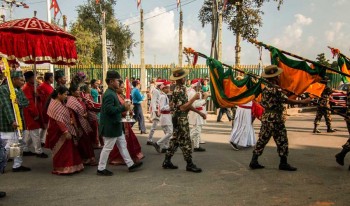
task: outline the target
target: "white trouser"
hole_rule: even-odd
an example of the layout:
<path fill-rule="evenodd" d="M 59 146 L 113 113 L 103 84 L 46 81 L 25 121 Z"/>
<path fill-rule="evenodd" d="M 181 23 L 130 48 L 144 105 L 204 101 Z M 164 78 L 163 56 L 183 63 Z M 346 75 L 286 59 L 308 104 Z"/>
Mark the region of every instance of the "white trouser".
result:
<path fill-rule="evenodd" d="M 43 152 L 42 150 L 40 136 L 40 129 L 36 129 L 34 130 L 26 130 L 24 137 L 25 146 L 24 146 L 23 150 L 24 152 L 28 152 L 30 151 L 29 148 L 30 144 L 32 143 L 34 150 L 36 154 L 41 154 Z"/>
<path fill-rule="evenodd" d="M 45 143 L 46 142 L 47 128 L 46 129 L 42 128 L 40 130 L 40 137 L 41 143 Z"/>
<path fill-rule="evenodd" d="M 5 148 L 7 153 L 8 158 L 9 157 L 10 149 L 10 145 L 13 143 L 17 143 L 18 141 L 18 135 L 14 132 L 1 132 L 0 135 L 3 141 L 3 144 L 5 144 Z M 17 168 L 21 166 L 23 161 L 22 158 L 23 157 L 15 157 L 14 159 L 13 168 Z"/>
<path fill-rule="evenodd" d="M 148 141 L 152 141 L 154 133 L 156 129 L 159 122 L 159 118 L 156 118 L 152 119 L 152 124 L 148 138 Z"/>
<path fill-rule="evenodd" d="M 118 137 L 103 137 L 104 141 L 104 145 L 100 155 L 99 165 L 98 166 L 98 170 L 102 171 L 102 170 L 106 169 L 106 166 L 108 161 L 109 155 L 115 144 L 117 144 L 117 146 L 122 157 L 123 157 L 124 161 L 128 167 L 132 166 L 134 163 L 130 156 L 130 155 L 127 149 L 127 144 L 126 142 L 124 133 L 122 133 L 122 135 Z"/>
<path fill-rule="evenodd" d="M 200 135 L 202 130 L 202 125 L 193 125 L 190 131 L 190 135 L 192 142 L 193 140 L 194 148 L 199 148 L 199 146 L 201 139 Z"/>
<path fill-rule="evenodd" d="M 169 148 L 169 143 L 171 136 L 172 138 L 173 132 L 173 125 L 163 125 L 162 128 L 164 132 L 165 136 L 163 136 L 159 141 L 158 139 L 157 143 L 161 148 Z"/>

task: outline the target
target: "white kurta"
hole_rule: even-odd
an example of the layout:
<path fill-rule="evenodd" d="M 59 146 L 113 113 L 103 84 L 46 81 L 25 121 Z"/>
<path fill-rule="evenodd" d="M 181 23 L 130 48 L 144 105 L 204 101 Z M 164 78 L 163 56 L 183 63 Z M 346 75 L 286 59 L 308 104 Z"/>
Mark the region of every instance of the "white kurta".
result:
<path fill-rule="evenodd" d="M 192 111 L 189 111 L 189 124 L 194 125 L 201 125 L 205 124 L 206 121 L 198 114 Z M 207 113 L 205 105 L 206 104 L 206 100 L 202 99 L 202 95 L 200 92 L 200 99 L 196 100 L 192 105 L 194 108 L 198 108 L 200 107 L 202 108 L 201 112 L 205 114 Z M 188 97 L 188 100 L 192 99 L 196 92 L 192 87 L 191 89 L 189 89 L 187 93 Z"/>
<path fill-rule="evenodd" d="M 237 106 L 236 115 L 235 113 L 234 122 L 234 126 L 231 133 L 231 137 L 230 141 L 237 145 L 244 147 L 253 146 L 257 143 L 256 142 L 254 130 L 252 120 L 252 113 L 251 109 L 244 108 Z M 251 101 L 247 103 L 242 105 L 242 106 L 246 106 L 251 107 L 253 103 Z"/>
<path fill-rule="evenodd" d="M 157 120 L 160 118 L 156 116 L 156 111 L 158 111 L 159 102 L 160 90 L 156 88 L 154 90 L 153 88 L 151 95 L 152 93 L 151 97 L 150 108 L 150 116 L 151 120 L 157 119 L 155 120 Z"/>
<path fill-rule="evenodd" d="M 159 98 L 159 103 L 160 111 L 163 112 L 170 112 L 169 100 L 167 95 L 165 93 L 161 92 Z M 161 126 L 170 125 L 172 126 L 172 114 L 170 113 L 168 114 L 161 114 L 160 119 L 160 124 Z"/>

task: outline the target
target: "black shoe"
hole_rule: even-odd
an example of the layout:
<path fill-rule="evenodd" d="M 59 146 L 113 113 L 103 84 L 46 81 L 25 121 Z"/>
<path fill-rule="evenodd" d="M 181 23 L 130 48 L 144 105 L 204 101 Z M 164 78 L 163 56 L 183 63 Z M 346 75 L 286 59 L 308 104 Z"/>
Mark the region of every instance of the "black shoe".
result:
<path fill-rule="evenodd" d="M 196 167 L 196 165 L 192 163 L 191 164 L 187 164 L 186 169 L 186 171 L 190 171 L 195 173 L 199 173 L 203 171 L 201 170 L 203 169 Z"/>
<path fill-rule="evenodd" d="M 146 144 L 147 145 L 152 145 L 153 147 L 153 141 L 149 141 L 149 139 Z"/>
<path fill-rule="evenodd" d="M 152 145 L 154 146 L 155 150 L 159 153 L 161 153 L 160 147 L 155 141 Z"/>
<path fill-rule="evenodd" d="M 255 169 L 261 169 L 266 168 L 262 165 L 260 165 L 257 161 L 253 162 L 254 161 L 250 162 L 249 167 L 254 170 Z"/>
<path fill-rule="evenodd" d="M 197 147 L 199 148 L 194 148 L 194 152 L 203 152 L 207 150 L 201 147 Z"/>
<path fill-rule="evenodd" d="M 290 171 L 295 171 L 298 169 L 296 168 L 291 166 L 291 165 L 287 163 L 285 164 L 280 164 L 279 166 L 279 170 Z"/>
<path fill-rule="evenodd" d="M 340 153 L 339 153 L 335 155 L 336 161 L 339 165 L 343 166 L 344 164 L 344 160 L 345 156 L 344 156 Z"/>
<path fill-rule="evenodd" d="M 143 162 L 139 162 L 135 163 L 131 166 L 128 168 L 129 172 L 133 172 L 134 171 L 138 168 L 142 166 Z"/>
<path fill-rule="evenodd" d="M 332 133 L 338 131 L 336 129 L 328 128 L 327 131 L 327 133 Z"/>
<path fill-rule="evenodd" d="M 237 145 L 230 141 L 230 144 L 232 148 L 236 151 L 240 150 L 239 149 L 237 146 Z"/>
<path fill-rule="evenodd" d="M 173 165 L 171 161 L 164 161 L 162 167 L 165 169 L 178 169 L 178 166 L 174 165 Z"/>
<path fill-rule="evenodd" d="M 218 122 L 222 122 L 224 121 L 218 120 L 216 121 Z"/>
<path fill-rule="evenodd" d="M 161 153 L 166 153 L 168 149 L 164 148 L 161 150 Z"/>
<path fill-rule="evenodd" d="M 8 159 L 7 162 L 13 162 L 13 159 Z"/>
<path fill-rule="evenodd" d="M 97 175 L 104 176 L 112 176 L 113 174 L 114 173 L 106 169 L 103 170 L 101 171 L 102 170 L 97 170 Z"/>
<path fill-rule="evenodd" d="M 45 143 L 41 143 L 41 147 L 45 147 Z"/>
<path fill-rule="evenodd" d="M 317 129 L 312 132 L 314 133 L 321 133 L 321 131 Z"/>
<path fill-rule="evenodd" d="M 6 196 L 6 192 L 2 192 L 1 190 L 0 194 L 0 198 L 2 198 Z"/>
<path fill-rule="evenodd" d="M 27 167 L 21 166 L 17 168 L 12 168 L 12 172 L 24 172 L 31 171 L 31 169 Z"/>
<path fill-rule="evenodd" d="M 26 152 L 23 152 L 23 156 L 36 156 L 36 153 L 34 153 L 30 151 Z"/>
<path fill-rule="evenodd" d="M 42 154 L 36 154 L 36 157 L 41 158 L 48 158 L 48 155 L 44 153 L 40 153 Z"/>
<path fill-rule="evenodd" d="M 141 134 L 149 134 L 145 131 L 141 131 Z"/>

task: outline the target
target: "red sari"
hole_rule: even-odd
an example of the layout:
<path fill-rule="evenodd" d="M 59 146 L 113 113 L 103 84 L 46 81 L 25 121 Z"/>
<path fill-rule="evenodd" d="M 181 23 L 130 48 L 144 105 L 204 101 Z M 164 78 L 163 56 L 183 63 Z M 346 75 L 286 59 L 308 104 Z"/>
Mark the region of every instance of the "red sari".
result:
<path fill-rule="evenodd" d="M 91 139 L 91 136 L 93 136 L 93 130 L 92 130 L 87 118 L 87 111 L 86 106 L 84 102 L 78 98 L 71 96 L 69 96 L 67 100 L 67 104 L 66 105 L 70 110 L 71 113 L 73 113 L 76 124 L 77 135 L 78 139 L 78 148 L 84 164 L 87 165 L 96 166 L 97 164 Z"/>
<path fill-rule="evenodd" d="M 141 151 L 141 146 L 136 136 L 131 127 L 130 123 L 123 123 L 124 125 L 123 129 L 124 129 L 125 138 L 127 143 L 127 148 L 130 155 L 134 162 L 137 162 L 141 160 L 144 156 L 142 152 Z M 115 144 L 114 147 L 109 156 L 109 163 L 113 165 L 125 165 L 125 163 L 119 151 L 118 147 Z M 118 94 L 118 97 L 121 104 L 124 104 L 124 97 Z M 123 115 L 124 116 L 126 115 L 126 111 Z"/>
<path fill-rule="evenodd" d="M 68 131 L 72 136 L 72 137 L 76 135 L 73 125 L 72 127 L 69 111 L 60 101 L 56 100 L 51 100 L 48 110 L 49 121 L 47 134 L 45 146 L 52 150 L 53 164 L 53 169 L 52 173 L 60 175 L 61 174 L 70 174 L 75 173 L 81 171 L 84 167 L 77 148 L 74 143 L 73 139 L 67 139 L 62 135 Z"/>

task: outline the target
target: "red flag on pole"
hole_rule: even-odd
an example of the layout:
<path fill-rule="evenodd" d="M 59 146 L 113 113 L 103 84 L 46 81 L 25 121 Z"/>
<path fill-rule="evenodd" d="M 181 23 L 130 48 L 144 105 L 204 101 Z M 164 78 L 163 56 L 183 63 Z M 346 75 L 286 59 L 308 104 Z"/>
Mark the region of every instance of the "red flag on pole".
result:
<path fill-rule="evenodd" d="M 138 9 L 141 3 L 141 0 L 137 0 L 137 7 Z"/>
<path fill-rule="evenodd" d="M 56 18 L 56 16 L 60 10 L 59 6 L 58 5 L 57 0 L 52 0 L 51 6 L 50 9 L 54 8 L 54 18 Z"/>

